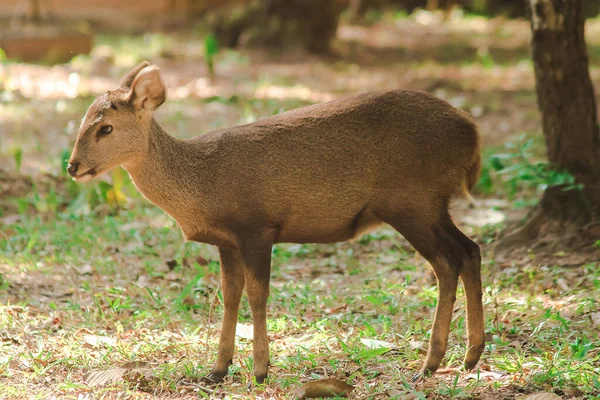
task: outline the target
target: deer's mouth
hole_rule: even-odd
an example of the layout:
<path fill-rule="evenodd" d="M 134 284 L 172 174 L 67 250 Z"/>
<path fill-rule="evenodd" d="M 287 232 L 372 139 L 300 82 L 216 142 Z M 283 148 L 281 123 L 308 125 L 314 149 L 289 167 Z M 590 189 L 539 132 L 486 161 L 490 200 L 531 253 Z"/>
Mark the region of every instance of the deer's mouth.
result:
<path fill-rule="evenodd" d="M 98 174 L 96 174 L 96 170 L 95 168 L 91 168 L 86 171 L 86 172 L 79 174 L 75 176 L 74 177 L 75 180 L 82 183 L 87 182 L 91 180 Z"/>

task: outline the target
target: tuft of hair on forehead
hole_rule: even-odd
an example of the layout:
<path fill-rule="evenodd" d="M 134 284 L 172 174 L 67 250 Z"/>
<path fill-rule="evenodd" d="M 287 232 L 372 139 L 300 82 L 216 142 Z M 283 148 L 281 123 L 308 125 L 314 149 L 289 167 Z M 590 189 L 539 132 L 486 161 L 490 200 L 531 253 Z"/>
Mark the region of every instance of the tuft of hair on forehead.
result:
<path fill-rule="evenodd" d="M 93 124 L 103 117 L 104 113 L 111 108 L 117 110 L 119 109 L 116 103 L 121 99 L 113 97 L 113 92 L 107 90 L 107 92 L 96 98 L 92 104 L 89 107 L 86 113 L 82 118 L 80 127 L 83 127 L 84 123 L 89 120 L 89 125 Z"/>
<path fill-rule="evenodd" d="M 106 110 L 111 108 L 115 110 L 118 110 L 127 106 L 129 97 L 129 93 L 122 88 L 117 88 L 116 90 L 112 90 L 108 91 L 97 99 L 103 98 L 103 102 L 101 107 Z"/>

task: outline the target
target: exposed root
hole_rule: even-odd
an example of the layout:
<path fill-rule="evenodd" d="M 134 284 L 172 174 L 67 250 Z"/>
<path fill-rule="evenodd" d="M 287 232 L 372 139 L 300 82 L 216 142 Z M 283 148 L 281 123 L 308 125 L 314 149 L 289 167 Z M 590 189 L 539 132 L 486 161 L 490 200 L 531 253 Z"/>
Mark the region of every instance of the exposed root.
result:
<path fill-rule="evenodd" d="M 585 191 L 575 190 L 565 190 L 561 187 L 553 187 L 546 190 L 540 203 L 528 214 L 525 225 L 518 228 L 500 240 L 495 248 L 495 257 L 497 262 L 501 264 L 521 264 L 533 262 L 539 264 L 580 265 L 589 262 L 600 260 L 600 246 L 596 245 L 600 237 L 600 221 L 594 220 L 595 212 L 590 206 L 589 197 Z"/>

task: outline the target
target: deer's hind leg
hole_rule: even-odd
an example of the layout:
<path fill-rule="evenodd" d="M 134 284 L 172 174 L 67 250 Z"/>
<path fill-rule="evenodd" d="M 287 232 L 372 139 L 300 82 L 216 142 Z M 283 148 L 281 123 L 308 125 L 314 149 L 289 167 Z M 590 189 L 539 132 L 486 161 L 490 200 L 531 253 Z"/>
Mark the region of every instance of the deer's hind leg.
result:
<path fill-rule="evenodd" d="M 481 265 L 481 255 L 479 246 L 460 231 L 456 226 L 452 225 L 450 232 L 459 240 L 466 252 L 466 258 L 461 271 L 460 276 L 465 292 L 467 311 L 467 352 L 464 361 L 464 366 L 467 371 L 473 369 L 478 362 L 484 350 L 485 342 L 485 332 L 482 296 Z"/>
<path fill-rule="evenodd" d="M 404 211 L 400 213 L 378 212 L 383 221 L 389 224 L 402 234 L 421 255 L 431 264 L 438 283 L 439 292 L 429 346 L 425 361 L 420 373 L 415 376 L 415 380 L 432 374 L 437 370 L 446 352 L 452 316 L 453 308 L 455 302 L 459 276 L 465 276 L 470 288 L 476 283 L 477 278 L 470 275 L 467 271 L 463 272 L 464 267 L 468 265 L 469 272 L 473 270 L 476 263 L 472 261 L 473 255 L 467 248 L 464 235 L 453 224 L 446 207 L 435 208 L 440 211 L 435 213 L 414 211 L 408 212 Z M 473 323 L 469 323 L 469 328 L 479 331 L 478 316 L 483 313 L 476 301 L 477 294 L 475 289 L 468 289 L 473 299 L 470 316 Z M 470 349 L 469 360 L 478 359 Z M 478 345 L 478 335 L 473 334 L 474 344 Z M 479 283 L 479 293 L 481 288 Z"/>

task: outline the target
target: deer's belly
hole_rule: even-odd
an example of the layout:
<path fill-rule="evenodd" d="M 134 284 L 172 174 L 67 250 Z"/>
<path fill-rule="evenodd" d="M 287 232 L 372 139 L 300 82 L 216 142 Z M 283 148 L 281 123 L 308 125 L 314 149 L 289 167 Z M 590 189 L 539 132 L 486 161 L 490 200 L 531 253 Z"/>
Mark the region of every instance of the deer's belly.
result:
<path fill-rule="evenodd" d="M 336 216 L 332 215 L 324 216 L 305 216 L 286 220 L 281 226 L 275 239 L 275 243 L 330 243 L 341 242 L 356 238 L 381 224 L 381 220 L 369 210 L 365 208 L 359 212 L 350 216 Z"/>

